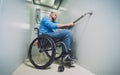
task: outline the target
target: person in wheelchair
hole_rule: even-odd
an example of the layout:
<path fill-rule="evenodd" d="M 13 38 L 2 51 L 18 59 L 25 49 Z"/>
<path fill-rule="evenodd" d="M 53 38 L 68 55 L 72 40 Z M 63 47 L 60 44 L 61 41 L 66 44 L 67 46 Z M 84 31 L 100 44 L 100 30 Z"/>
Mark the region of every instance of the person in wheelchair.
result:
<path fill-rule="evenodd" d="M 63 29 L 59 31 L 55 31 L 57 28 L 66 27 L 74 26 L 75 24 L 73 22 L 65 24 L 60 24 L 55 21 L 57 17 L 57 13 L 55 12 L 51 12 L 49 16 L 45 16 L 41 19 L 40 24 L 39 31 L 39 35 L 45 34 L 46 35 L 50 36 L 52 38 L 58 39 L 64 42 L 67 48 L 68 49 L 64 49 L 63 52 L 64 61 L 73 61 L 76 59 L 74 57 L 70 55 L 71 53 L 70 45 L 71 43 L 71 38 L 72 38 L 71 34 L 68 30 L 64 29 Z"/>

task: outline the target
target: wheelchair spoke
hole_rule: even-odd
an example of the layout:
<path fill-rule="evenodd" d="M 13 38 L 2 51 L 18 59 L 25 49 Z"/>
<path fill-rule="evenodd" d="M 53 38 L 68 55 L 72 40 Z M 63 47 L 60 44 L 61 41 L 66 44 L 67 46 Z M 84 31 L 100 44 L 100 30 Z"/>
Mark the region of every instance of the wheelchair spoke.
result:
<path fill-rule="evenodd" d="M 53 50 L 51 49 L 40 49 L 39 52 L 51 51 Z"/>
<path fill-rule="evenodd" d="M 32 56 L 33 61 L 35 61 L 35 63 L 39 65 L 39 66 L 44 64 L 49 61 L 49 57 L 46 55 L 45 51 L 42 51 L 40 54 L 38 47 L 34 46 L 33 49 L 34 47 L 34 51 L 31 53 L 33 53 Z"/>
<path fill-rule="evenodd" d="M 53 40 L 50 38 L 46 36 L 41 35 L 40 37 L 39 35 L 39 38 L 34 39 L 30 45 L 29 49 L 29 53 L 28 54 L 30 62 L 37 68 L 42 69 L 44 69 L 50 65 L 51 65 L 54 59 L 55 53 L 55 44 L 53 44 Z"/>

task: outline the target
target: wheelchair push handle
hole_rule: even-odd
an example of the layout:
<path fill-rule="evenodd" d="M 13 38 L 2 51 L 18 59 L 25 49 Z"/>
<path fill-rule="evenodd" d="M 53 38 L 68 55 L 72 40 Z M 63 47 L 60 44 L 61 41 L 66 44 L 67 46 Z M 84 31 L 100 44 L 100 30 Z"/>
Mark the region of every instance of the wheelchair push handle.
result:
<path fill-rule="evenodd" d="M 38 30 L 37 26 L 36 28 L 35 26 L 34 30 Z"/>
<path fill-rule="evenodd" d="M 36 27 L 35 26 L 34 31 L 37 31 L 37 35 L 39 35 L 39 29 L 40 28 Z"/>

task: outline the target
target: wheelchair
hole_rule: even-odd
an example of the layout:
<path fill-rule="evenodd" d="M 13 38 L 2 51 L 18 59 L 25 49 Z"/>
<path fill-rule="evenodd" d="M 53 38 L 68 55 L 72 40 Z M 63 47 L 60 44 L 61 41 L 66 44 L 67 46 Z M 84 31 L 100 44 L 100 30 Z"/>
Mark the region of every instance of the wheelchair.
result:
<path fill-rule="evenodd" d="M 30 61 L 35 68 L 40 69 L 45 69 L 49 67 L 47 66 L 50 66 L 54 61 L 55 60 L 60 59 L 61 57 L 61 62 L 58 68 L 59 73 L 60 72 L 63 72 L 64 70 L 64 63 L 68 63 L 70 64 L 74 62 L 64 62 L 63 57 L 63 52 L 62 50 L 63 48 L 66 49 L 66 45 L 63 43 L 65 42 L 63 42 L 58 39 L 51 38 L 50 36 L 44 34 L 40 35 L 39 34 L 39 30 L 38 28 L 34 28 L 36 31 L 37 29 L 37 36 L 32 42 L 30 45 L 28 53 L 28 57 Z"/>

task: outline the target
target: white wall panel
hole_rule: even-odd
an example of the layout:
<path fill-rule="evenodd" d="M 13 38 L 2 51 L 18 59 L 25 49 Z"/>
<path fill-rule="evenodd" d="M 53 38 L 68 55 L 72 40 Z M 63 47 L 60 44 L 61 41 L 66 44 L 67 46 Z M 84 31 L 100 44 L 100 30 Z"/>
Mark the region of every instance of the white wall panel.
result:
<path fill-rule="evenodd" d="M 29 9 L 31 8 L 28 8 L 27 3 L 23 0 L 0 0 L 3 2 L 1 3 L 0 4 L 0 75 L 9 75 L 22 63 L 25 58 L 25 57 L 27 54 L 30 38 L 30 14 Z"/>
<path fill-rule="evenodd" d="M 120 67 L 120 56 L 119 58 L 120 52 L 120 31 L 120 14 L 119 16 L 120 11 L 120 7 L 119 5 L 120 1 L 118 0 L 71 0 L 73 1 L 66 0 L 64 4 L 62 5 L 67 9 L 68 9 L 66 13 L 65 11 L 63 18 L 67 20 L 64 22 L 69 22 L 73 20 L 83 14 L 88 11 L 93 11 L 93 15 L 91 17 L 87 16 L 76 24 L 78 26 L 76 26 L 72 29 L 73 37 L 73 41 L 72 48 L 74 51 L 74 53 L 78 59 L 78 61 L 77 63 L 81 65 L 90 70 L 98 75 L 119 75 L 120 73 L 119 71 Z"/>

